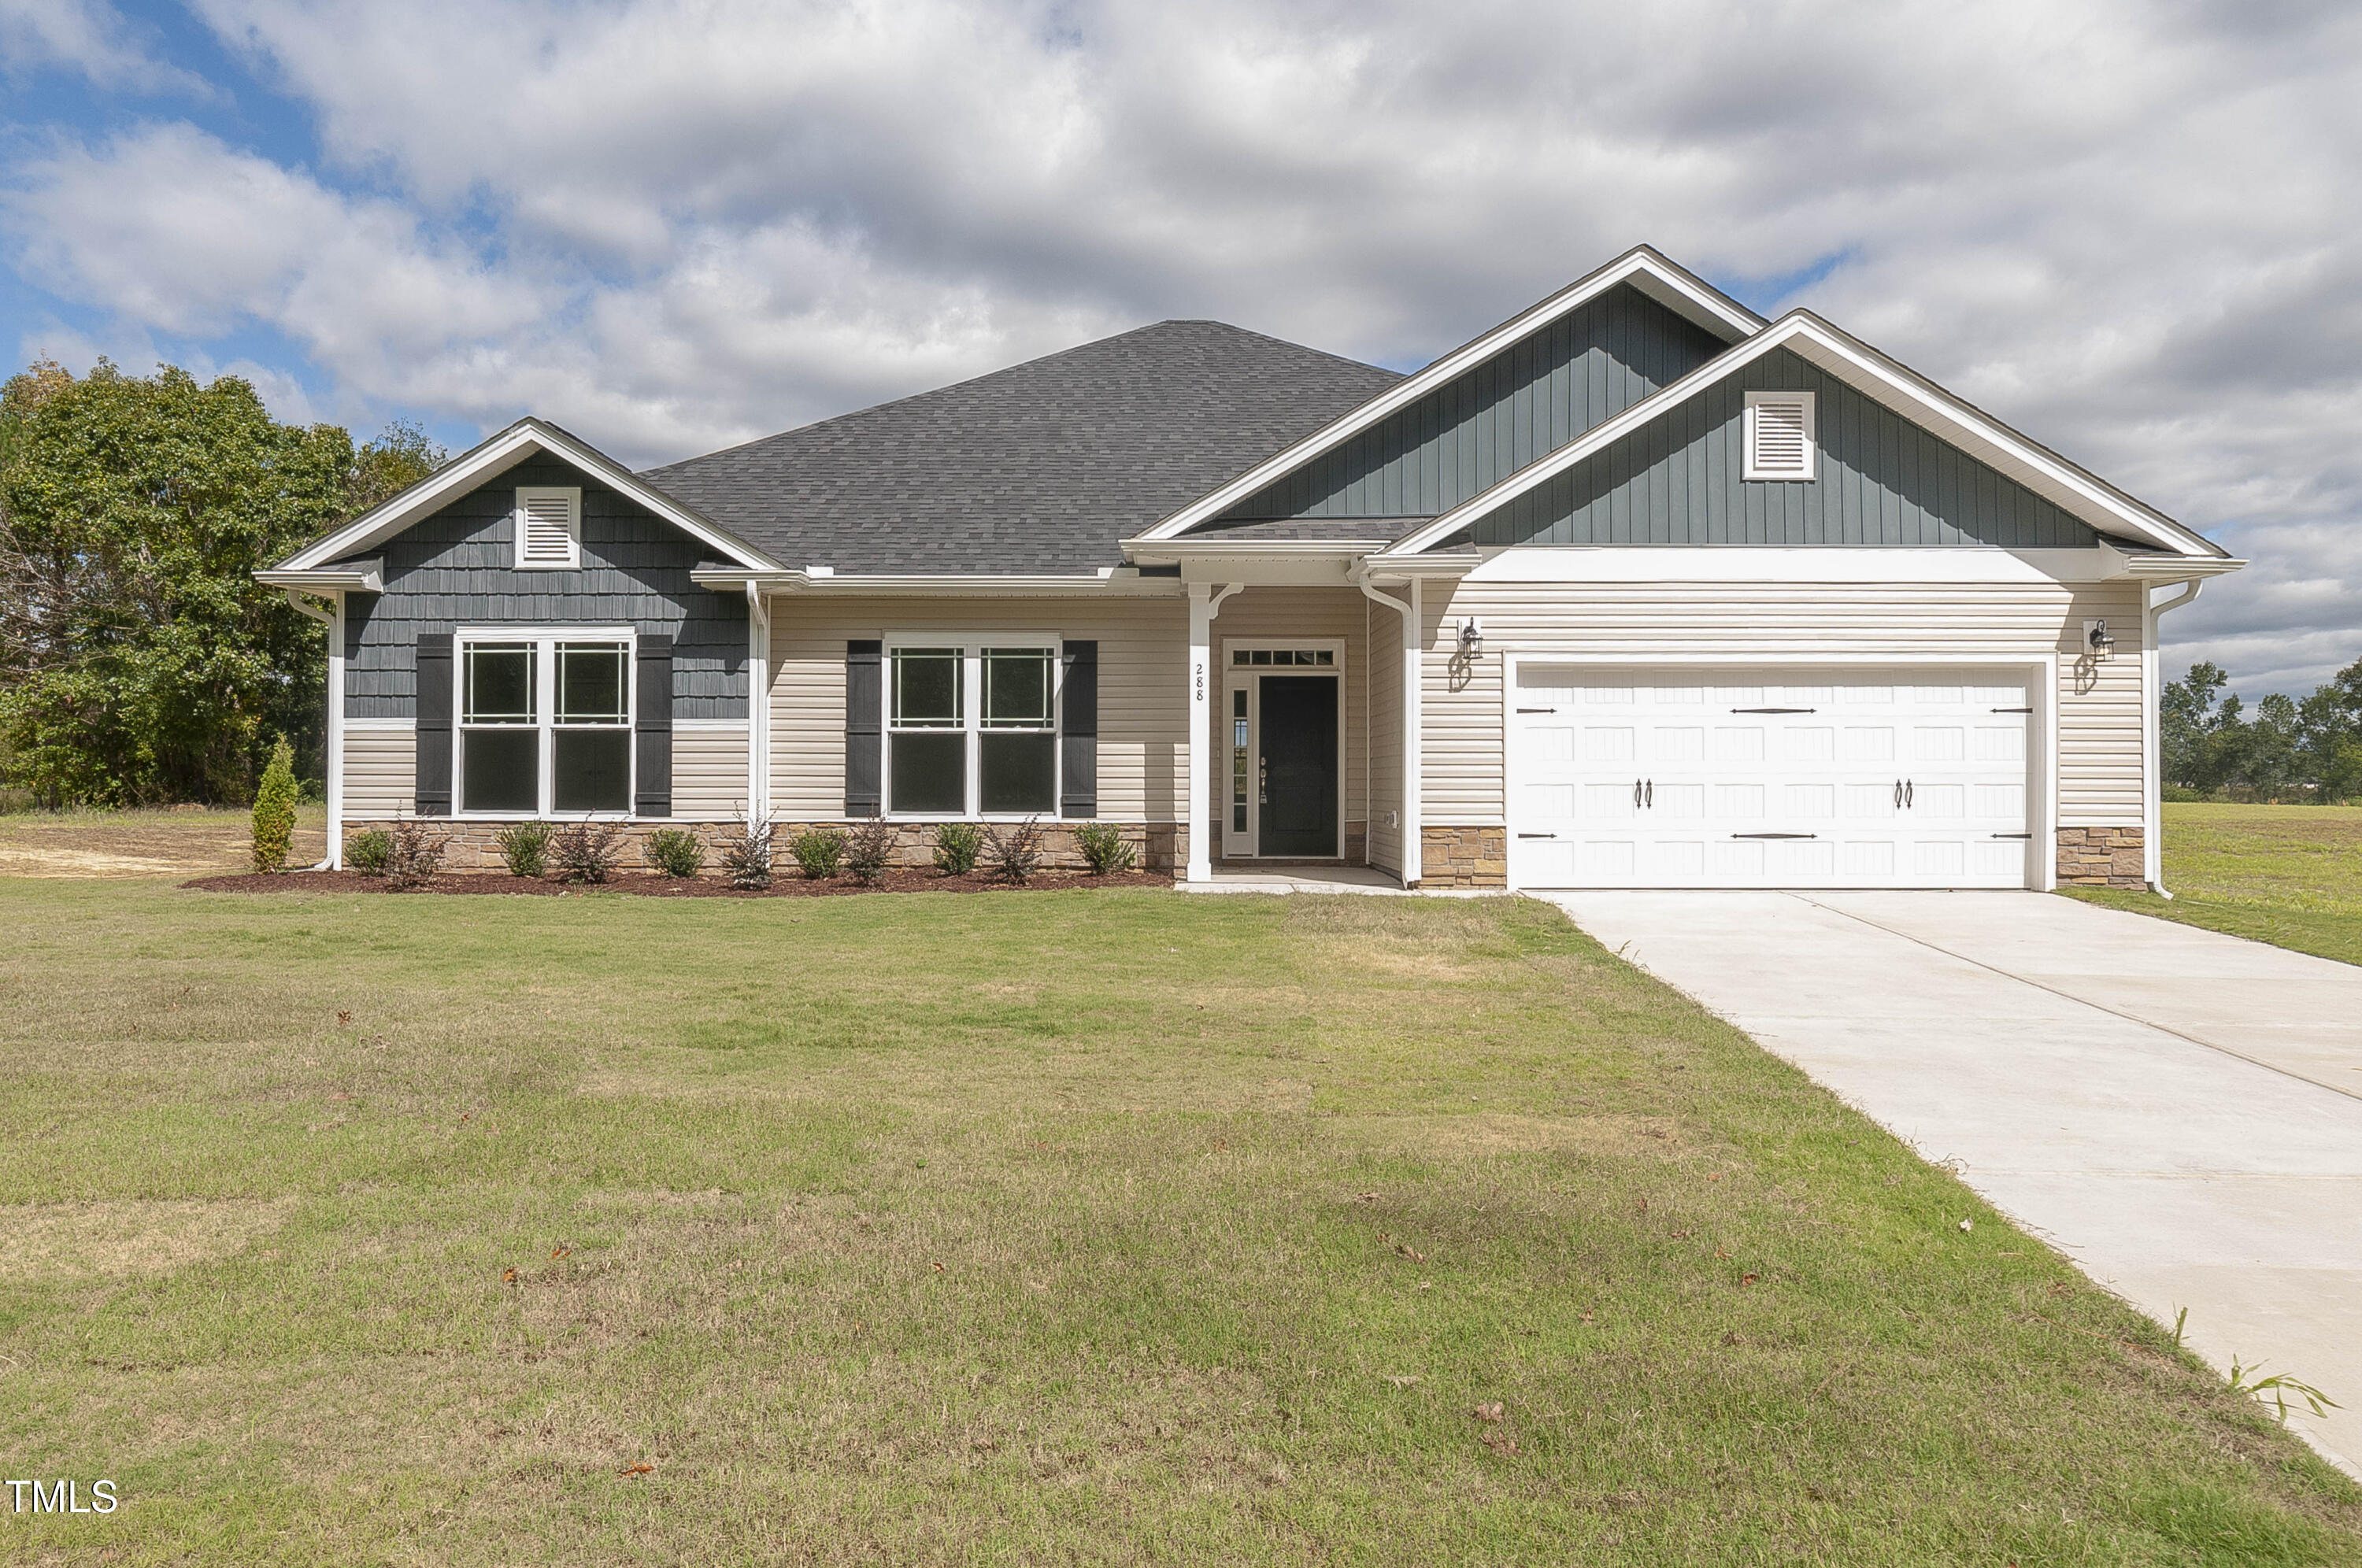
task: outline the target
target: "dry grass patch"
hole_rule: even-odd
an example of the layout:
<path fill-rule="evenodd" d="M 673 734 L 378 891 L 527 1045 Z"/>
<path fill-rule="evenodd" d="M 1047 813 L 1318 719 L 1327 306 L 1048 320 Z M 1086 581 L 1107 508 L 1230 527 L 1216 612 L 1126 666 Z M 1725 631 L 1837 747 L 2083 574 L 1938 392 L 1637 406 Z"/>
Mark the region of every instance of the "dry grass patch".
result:
<path fill-rule="evenodd" d="M 52 878 L 176 878 L 250 869 L 250 813 L 242 809 L 179 809 L 154 811 L 37 812 L 0 815 L 0 876 Z M 326 817 L 321 807 L 300 807 L 288 857 L 290 866 L 313 865 L 326 855 Z"/>
<path fill-rule="evenodd" d="M 129 1200 L 0 1207 L 0 1281 L 66 1280 L 88 1276 L 129 1276 L 160 1275 L 236 1252 L 281 1225 L 293 1209 L 292 1198 L 270 1200 Z"/>

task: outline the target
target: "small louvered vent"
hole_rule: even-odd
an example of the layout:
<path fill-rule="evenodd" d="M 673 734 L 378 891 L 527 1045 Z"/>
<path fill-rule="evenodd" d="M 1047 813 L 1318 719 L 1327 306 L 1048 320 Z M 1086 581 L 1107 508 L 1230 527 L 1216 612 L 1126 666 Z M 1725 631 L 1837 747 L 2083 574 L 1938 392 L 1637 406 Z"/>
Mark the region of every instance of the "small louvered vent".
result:
<path fill-rule="evenodd" d="M 520 488 L 517 491 L 517 540 L 516 565 L 520 568 L 572 568 L 579 564 L 580 491 L 568 488 Z"/>
<path fill-rule="evenodd" d="M 1814 394 L 1810 392 L 1749 392 L 1746 399 L 1746 443 L 1745 479 L 1751 480 L 1810 480 L 1815 475 Z"/>

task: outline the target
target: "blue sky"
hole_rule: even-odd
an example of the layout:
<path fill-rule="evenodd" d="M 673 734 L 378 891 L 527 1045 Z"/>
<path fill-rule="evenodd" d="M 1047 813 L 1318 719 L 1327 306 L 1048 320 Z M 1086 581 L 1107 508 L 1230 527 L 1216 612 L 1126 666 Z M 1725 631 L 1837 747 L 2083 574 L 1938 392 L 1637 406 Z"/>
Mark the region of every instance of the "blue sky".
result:
<path fill-rule="evenodd" d="M 2173 658 L 2215 657 L 2248 694 L 2308 687 L 2361 655 L 2362 261 L 2348 233 L 2362 189 L 2362 17 L 2338 5 L 1994 4 L 1970 8 L 1576 5 L 1467 0 L 1449 7 L 1374 0 L 1206 0 L 1195 6 L 950 0 L 607 0 L 596 6 L 259 0 L 112 6 L 105 0 L 0 0 L 0 354 L 246 374 L 284 417 L 334 419 L 365 435 L 403 417 L 456 447 L 531 410 L 640 465 L 675 458 L 1168 316 L 1211 316 L 1399 368 L 1418 365 L 1639 240 L 1651 241 L 1762 310 L 1805 303 L 2256 561 L 2167 623 Z"/>

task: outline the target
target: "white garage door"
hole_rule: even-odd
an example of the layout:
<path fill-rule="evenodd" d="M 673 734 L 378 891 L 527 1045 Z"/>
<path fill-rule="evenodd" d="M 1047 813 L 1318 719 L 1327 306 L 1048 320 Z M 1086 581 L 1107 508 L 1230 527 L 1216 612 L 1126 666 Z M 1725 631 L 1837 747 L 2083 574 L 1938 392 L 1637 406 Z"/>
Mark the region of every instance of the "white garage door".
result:
<path fill-rule="evenodd" d="M 2027 679 L 2006 671 L 1965 669 L 1635 671 L 1523 662 L 1518 668 L 1511 712 L 1511 882 L 1524 887 L 2018 888 L 2029 885 L 2028 760 L 2031 704 Z"/>

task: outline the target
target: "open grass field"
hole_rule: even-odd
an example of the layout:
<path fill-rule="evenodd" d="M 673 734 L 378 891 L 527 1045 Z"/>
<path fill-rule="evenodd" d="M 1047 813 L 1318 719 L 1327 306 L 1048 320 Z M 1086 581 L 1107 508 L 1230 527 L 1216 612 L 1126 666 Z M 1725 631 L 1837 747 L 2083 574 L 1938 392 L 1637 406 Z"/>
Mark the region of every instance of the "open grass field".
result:
<path fill-rule="evenodd" d="M 0 1561 L 51 1562 L 1090 1562 L 2268 1564 L 2362 1562 L 2362 1495 L 2138 1318 L 1831 1097 L 1532 902 L 1083 892 L 729 901 L 204 894 L 154 882 L 12 878 L 0 897 L 0 1459 L 10 1476 L 114 1480 L 123 1504 L 111 1517 L 0 1514 Z"/>
<path fill-rule="evenodd" d="M 2164 883 L 2176 895 L 2170 901 L 2146 891 L 2074 889 L 2073 896 L 2350 963 L 2362 964 L 2362 807 L 2167 803 L 2164 807 Z"/>

